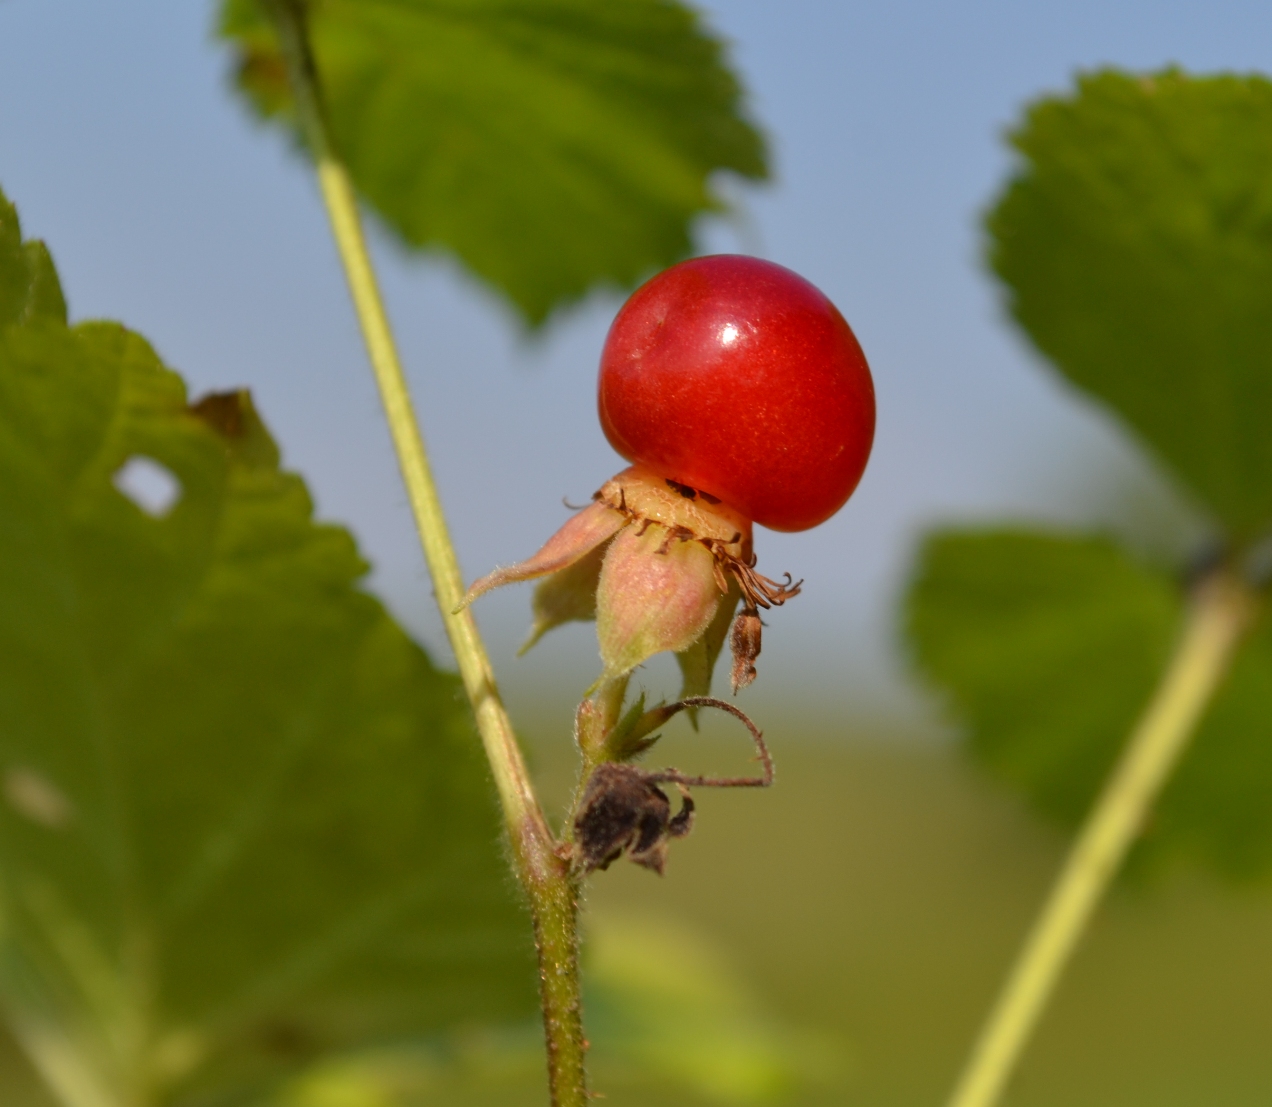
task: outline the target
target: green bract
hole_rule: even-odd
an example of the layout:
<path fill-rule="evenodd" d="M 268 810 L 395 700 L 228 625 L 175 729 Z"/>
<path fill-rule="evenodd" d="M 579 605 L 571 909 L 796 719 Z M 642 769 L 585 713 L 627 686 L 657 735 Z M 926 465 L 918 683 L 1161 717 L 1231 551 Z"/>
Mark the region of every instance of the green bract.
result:
<path fill-rule="evenodd" d="M 691 219 L 722 206 L 708 184 L 711 174 L 726 169 L 757 180 L 767 175 L 764 142 L 742 113 L 739 83 L 723 62 L 721 45 L 704 31 L 692 10 L 670 0 L 340 0 L 311 5 L 312 36 L 335 139 L 361 194 L 405 244 L 443 248 L 511 299 L 528 320 L 538 324 L 560 303 L 579 298 L 598 282 L 628 286 L 689 252 Z M 221 32 L 236 45 L 239 86 L 267 118 L 289 118 L 290 96 L 272 28 L 256 0 L 226 0 Z"/>
<path fill-rule="evenodd" d="M 278 468 L 278 452 L 244 393 L 220 394 L 189 407 L 183 385 L 139 336 L 113 323 L 66 326 L 54 269 L 39 244 L 21 245 L 14 209 L 0 205 L 0 485 L 0 1000 L 19 1038 L 67 1103 L 223 1102 L 335 1049 L 430 1031 L 462 1019 L 515 1017 L 534 1009 L 531 954 L 498 857 L 498 830 L 476 744 L 455 678 L 439 672 L 357 582 L 367 569 L 345 529 L 316 524 L 303 482 Z M 176 501 L 145 508 L 115 485 L 128 462 L 143 458 L 175 478 Z"/>

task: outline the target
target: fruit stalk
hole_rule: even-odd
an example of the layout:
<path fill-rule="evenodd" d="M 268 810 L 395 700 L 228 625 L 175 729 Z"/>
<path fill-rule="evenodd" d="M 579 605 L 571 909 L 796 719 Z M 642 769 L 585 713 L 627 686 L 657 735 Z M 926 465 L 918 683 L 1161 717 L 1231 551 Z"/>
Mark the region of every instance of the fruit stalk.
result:
<path fill-rule="evenodd" d="M 1181 638 L 1165 674 L 1080 833 L 987 1020 L 947 1107 L 991 1107 L 1000 1097 L 1076 945 L 1140 829 L 1151 806 L 1170 775 L 1211 698 L 1224 676 L 1252 612 L 1254 597 L 1249 587 L 1227 570 L 1219 570 L 1198 584 Z"/>
<path fill-rule="evenodd" d="M 513 865 L 530 902 L 540 963 L 541 989 L 553 1107 L 583 1107 L 587 1103 L 578 965 L 578 888 L 567 863 L 557 855 L 556 844 L 536 796 L 512 726 L 498 692 L 492 667 L 470 610 L 457 610 L 464 593 L 462 578 L 365 241 L 352 182 L 335 149 L 323 107 L 320 82 L 309 39 L 304 0 L 264 0 L 279 32 L 301 131 L 313 157 L 321 191 L 378 386 L 439 607 L 493 775 L 510 835 Z"/>

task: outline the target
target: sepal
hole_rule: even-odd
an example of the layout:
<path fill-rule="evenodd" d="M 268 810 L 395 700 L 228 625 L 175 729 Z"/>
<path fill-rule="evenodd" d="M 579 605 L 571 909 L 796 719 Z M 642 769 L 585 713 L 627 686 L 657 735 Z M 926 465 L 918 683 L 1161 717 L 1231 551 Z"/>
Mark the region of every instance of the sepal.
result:
<path fill-rule="evenodd" d="M 597 595 L 597 633 L 607 679 L 629 672 L 653 655 L 663 651 L 680 652 L 689 648 L 708 629 L 726 594 L 720 586 L 715 556 L 700 542 L 648 521 L 620 532 L 611 543 L 602 568 Z"/>
<path fill-rule="evenodd" d="M 745 608 L 734 621 L 731 642 L 733 661 L 731 676 L 731 683 L 734 694 L 751 683 L 756 677 L 756 661 L 761 651 L 762 622 L 758 613 L 754 608 Z"/>
<path fill-rule="evenodd" d="M 572 566 L 628 524 L 629 518 L 599 502 L 594 502 L 574 515 L 529 559 L 508 567 L 497 569 L 471 585 L 457 609 L 462 609 L 490 590 L 508 584 L 543 577 Z"/>
<path fill-rule="evenodd" d="M 535 588 L 532 599 L 533 624 L 529 636 L 518 651 L 518 655 L 524 654 L 548 631 L 569 621 L 590 621 L 596 619 L 597 609 L 596 597 L 602 565 L 609 543 L 609 539 L 595 547 L 573 564 L 546 577 Z"/>
<path fill-rule="evenodd" d="M 677 653 L 676 658 L 682 673 L 681 699 L 709 696 L 714 669 L 728 635 L 741 592 L 735 580 L 730 580 L 730 590 L 720 605 L 715 616 L 701 637 L 688 648 Z M 686 711 L 693 730 L 698 730 L 698 708 L 692 707 Z"/>

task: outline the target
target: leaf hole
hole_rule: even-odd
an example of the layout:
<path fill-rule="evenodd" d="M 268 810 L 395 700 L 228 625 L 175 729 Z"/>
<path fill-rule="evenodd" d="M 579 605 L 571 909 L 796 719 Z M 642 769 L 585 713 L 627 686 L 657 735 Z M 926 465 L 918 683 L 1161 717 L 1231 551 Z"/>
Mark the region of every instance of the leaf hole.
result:
<path fill-rule="evenodd" d="M 116 472 L 113 479 L 114 486 L 144 512 L 156 518 L 166 516 L 179 499 L 182 489 L 180 481 L 168 468 L 151 458 L 141 455 L 135 455 L 127 460 Z"/>
<path fill-rule="evenodd" d="M 40 825 L 54 829 L 61 829 L 68 825 L 74 817 L 74 806 L 66 795 L 45 776 L 30 768 L 15 766 L 6 771 L 3 780 L 3 792 L 5 800 L 15 812 Z"/>

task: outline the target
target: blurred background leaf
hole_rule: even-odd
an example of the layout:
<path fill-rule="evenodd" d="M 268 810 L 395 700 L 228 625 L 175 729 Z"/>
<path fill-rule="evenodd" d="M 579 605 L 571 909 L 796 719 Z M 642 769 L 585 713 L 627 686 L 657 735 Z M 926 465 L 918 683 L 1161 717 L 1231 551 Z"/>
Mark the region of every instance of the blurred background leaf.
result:
<path fill-rule="evenodd" d="M 1137 561 L 1111 540 L 1011 530 L 937 532 L 926 541 L 908 600 L 908 631 L 920 668 L 946 694 L 955 719 L 966 727 L 971 753 L 992 773 L 1024 793 L 1041 811 L 1074 826 L 1087 811 L 1159 680 L 1182 622 L 1184 594 L 1170 573 Z M 1243 648 L 1160 801 L 1138 848 L 1137 864 L 1159 863 L 1168 855 L 1188 855 L 1231 875 L 1249 876 L 1272 869 L 1272 741 L 1272 633 L 1267 618 Z"/>
<path fill-rule="evenodd" d="M 336 139 L 361 195 L 409 248 L 442 248 L 510 299 L 530 324 L 539 324 L 558 305 L 577 299 L 597 284 L 627 287 L 690 252 L 693 217 L 723 208 L 709 178 L 722 169 L 759 181 L 768 175 L 764 141 L 744 114 L 740 84 L 725 62 L 723 49 L 690 8 L 671 0 L 326 0 L 312 6 L 312 36 Z M 261 117 L 290 124 L 290 95 L 272 27 L 254 0 L 226 0 L 220 30 L 235 48 L 238 86 Z"/>
<path fill-rule="evenodd" d="M 1272 82 L 1257 76 L 1192 77 L 1173 69 L 1143 76 L 1107 70 L 1080 76 L 1075 94 L 1036 101 L 1010 140 L 1022 158 L 1017 175 L 988 217 L 990 262 L 1007 287 L 1011 312 L 1040 350 L 1078 387 L 1113 408 L 1236 539 L 1250 539 L 1272 524 L 1272 439 L 1267 418 L 1272 409 Z"/>
<path fill-rule="evenodd" d="M 1190 77 L 1174 69 L 1143 77 L 1107 70 L 1081 76 L 1072 95 L 1036 101 L 1010 139 L 1023 161 L 987 220 L 991 264 L 1006 285 L 1011 311 L 1040 350 L 1078 387 L 1111 407 L 1234 539 L 1249 543 L 1272 522 L 1272 440 L 1266 418 L 1272 407 L 1272 82 L 1256 77 Z M 1072 826 L 1084 815 L 1158 682 L 1183 619 L 1183 566 L 1154 567 L 1112 539 L 1004 530 L 940 531 L 927 539 L 907 600 L 908 631 L 915 657 L 928 678 L 944 692 L 977 760 L 1026 795 L 1042 811 Z M 1266 619 L 1240 653 L 1154 813 L 1134 860 L 1187 854 L 1229 874 L 1249 875 L 1272 868 L 1272 824 L 1264 798 L 1272 792 L 1272 660 Z"/>
<path fill-rule="evenodd" d="M 1067 846 L 1067 836 L 1031 815 L 1017 798 L 990 784 L 954 747 L 821 714 L 815 701 L 804 711 L 770 712 L 768 736 L 777 756 L 778 783 L 765 793 L 698 789 L 699 817 L 691 836 L 677 843 L 663 880 L 628 864 L 613 866 L 589 893 L 589 908 L 601 920 L 657 921 L 644 948 L 654 954 L 653 981 L 671 967 L 706 965 L 708 981 L 723 965 L 747 1023 L 761 1028 L 791 1079 L 772 1101 L 808 1107 L 918 1107 L 940 1103 Z M 1246 1107 L 1266 1104 L 1272 1087 L 1272 954 L 1266 937 L 1272 924 L 1272 896 L 1228 894 L 1204 873 L 1183 870 L 1145 895 L 1125 886 L 1111 894 L 1022 1069 L 1012 1100 L 1023 1107 L 1190 1107 L 1211 1102 Z M 660 743 L 657 762 L 695 771 L 743 771 L 750 755 L 727 722 L 704 714 L 701 733 L 674 723 Z M 603 1040 L 596 1045 L 597 1086 L 610 1107 L 714 1107 L 697 1082 L 623 1083 L 612 1077 Z M 560 739 L 560 721 L 548 713 L 528 726 L 549 797 L 565 802 L 573 785 L 572 751 Z M 815 1067 L 827 1046 L 838 1064 L 828 1071 Z M 684 1026 L 689 1005 L 667 1015 L 667 1024 Z M 479 1104 L 521 1105 L 491 1094 Z M 711 1040 L 709 1023 L 686 1038 Z M 720 1019 L 737 1018 L 738 1007 L 725 1007 Z M 592 1014 L 600 1017 L 599 1000 L 589 993 Z"/>
<path fill-rule="evenodd" d="M 637 1102 L 732 1107 L 788 1102 L 839 1077 L 845 1065 L 822 1035 L 796 1030 L 767 1013 L 749 985 L 715 943 L 694 928 L 663 914 L 636 911 L 617 917 L 608 913 L 589 915 L 584 953 L 585 994 L 593 1085 L 607 1098 L 619 1095 Z M 400 1049 L 369 1052 L 322 1063 L 291 1084 L 279 1098 L 279 1107 L 474 1107 L 495 1103 L 504 1107 L 528 1107 L 542 1103 L 542 1031 L 536 1021 L 496 1028 L 472 1028 Z"/>
<path fill-rule="evenodd" d="M 113 323 L 66 326 L 51 264 L 39 246 L 21 245 L 15 212 L 0 206 L 0 285 L 7 308 L 0 346 L 0 1001 L 18 1038 L 64 1103 L 74 1107 L 226 1102 L 270 1083 L 330 1050 L 437 1030 L 463 1019 L 503 1020 L 535 1009 L 532 951 L 499 856 L 497 820 L 456 678 L 438 671 L 357 582 L 367 569 L 346 530 L 315 523 L 304 483 L 278 468 L 278 452 L 244 392 L 212 395 L 190 407 L 182 384 L 140 337 Z"/>
<path fill-rule="evenodd" d="M 709 938 L 682 923 L 653 912 L 628 910 L 620 915 L 594 913 L 588 918 L 585 952 L 585 995 L 589 1012 L 589 1030 L 597 1039 L 595 1057 L 599 1086 L 620 1085 L 630 1089 L 646 1088 L 652 1100 L 660 1086 L 692 1094 L 706 1104 L 737 1105 L 791 1101 L 812 1084 L 825 1083 L 844 1067 L 840 1051 L 817 1035 L 785 1025 L 766 1011 L 738 969 Z"/>
<path fill-rule="evenodd" d="M 1073 823 L 1082 817 L 1150 693 L 1169 654 L 1182 612 L 1174 582 L 1166 575 L 1137 563 L 1109 540 L 1007 530 L 936 532 L 925 542 L 908 600 L 907 629 L 920 667 L 946 694 L 956 717 L 967 725 L 970 750 L 997 775 L 1025 791 L 1049 814 Z"/>

